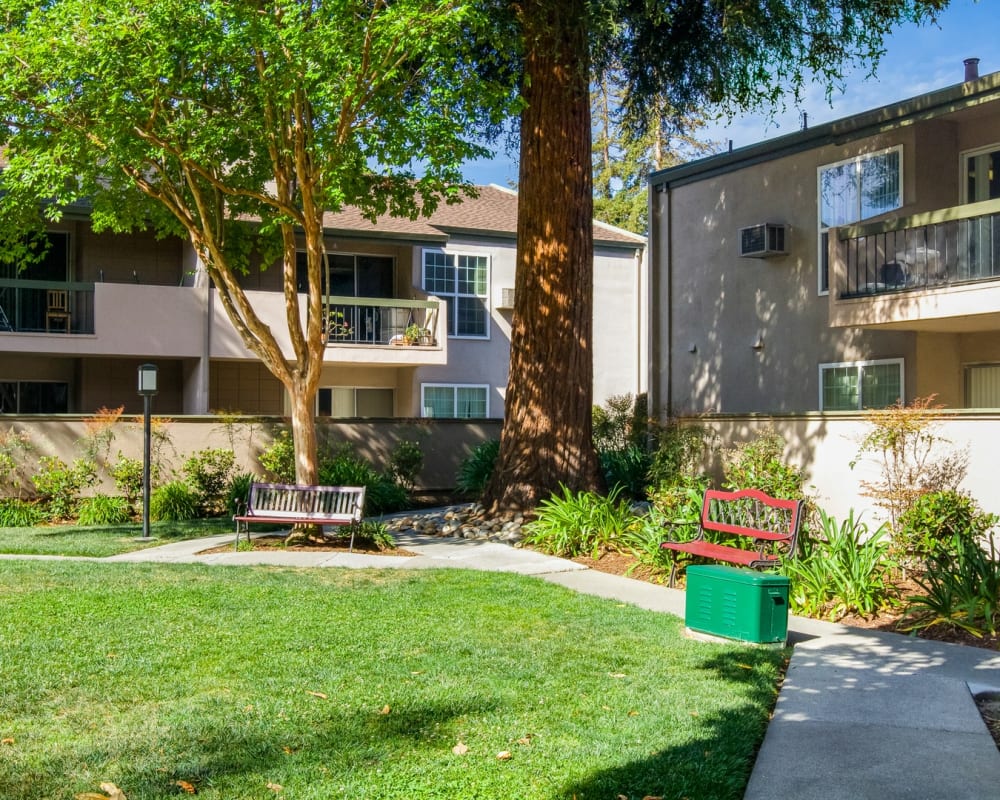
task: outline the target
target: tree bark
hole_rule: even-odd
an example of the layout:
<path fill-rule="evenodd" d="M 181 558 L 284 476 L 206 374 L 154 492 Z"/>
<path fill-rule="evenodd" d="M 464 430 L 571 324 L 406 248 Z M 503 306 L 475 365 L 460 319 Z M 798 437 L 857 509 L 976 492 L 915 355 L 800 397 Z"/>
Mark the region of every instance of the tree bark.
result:
<path fill-rule="evenodd" d="M 591 436 L 593 369 L 592 359 L 593 215 L 587 8 L 584 0 L 531 0 L 519 8 L 525 43 L 524 109 L 521 120 L 517 266 L 510 366 L 500 455 L 483 499 L 495 509 L 530 509 L 565 485 L 574 491 L 604 488 Z"/>

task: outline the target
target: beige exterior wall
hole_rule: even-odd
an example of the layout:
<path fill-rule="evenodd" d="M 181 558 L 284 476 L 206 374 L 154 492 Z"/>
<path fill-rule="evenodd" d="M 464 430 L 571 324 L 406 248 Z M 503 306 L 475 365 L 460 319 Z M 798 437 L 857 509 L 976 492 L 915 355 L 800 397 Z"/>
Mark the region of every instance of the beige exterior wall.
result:
<path fill-rule="evenodd" d="M 829 329 L 827 296 L 818 294 L 818 246 L 816 199 L 816 166 L 849 156 L 842 150 L 819 155 L 810 153 L 654 194 L 653 236 L 669 246 L 653 265 L 655 337 L 658 347 L 651 390 L 656 408 L 678 414 L 711 412 L 798 411 L 818 408 L 819 364 L 877 358 L 913 357 L 913 336 L 908 333 L 875 334 L 862 330 Z M 765 221 L 788 225 L 788 255 L 762 259 L 738 256 L 739 229 Z M 759 338 L 764 348 L 753 349 Z"/>
<path fill-rule="evenodd" d="M 219 408 L 259 414 L 288 414 L 289 405 L 283 388 L 258 362 L 232 325 L 188 242 L 177 238 L 159 240 L 152 234 L 95 234 L 87 221 L 68 220 L 55 227 L 70 233 L 70 280 L 93 284 L 93 333 L 0 333 L 0 380 L 59 380 L 71 386 L 70 412 L 88 413 L 102 406 L 142 409 L 134 387 L 137 364 L 150 361 L 160 366 L 162 390 L 154 404 L 162 414 L 204 414 Z M 447 252 L 487 255 L 490 263 L 488 336 L 483 339 L 448 337 L 446 300 L 427 296 L 422 290 L 422 252 L 438 247 L 432 242 L 327 237 L 329 252 L 391 257 L 395 265 L 394 294 L 396 298 L 439 301 L 434 347 L 393 347 L 334 343 L 326 351 L 322 387 L 392 389 L 396 417 L 421 416 L 421 386 L 428 383 L 488 385 L 490 418 L 502 419 L 509 364 L 511 310 L 501 306 L 502 288 L 514 288 L 515 244 L 512 235 L 483 236 L 454 234 L 442 246 Z M 602 403 L 609 395 L 644 391 L 647 371 L 644 365 L 646 290 L 645 264 L 627 244 L 621 247 L 597 247 L 595 262 L 595 402 Z M 251 270 L 242 280 L 253 308 L 267 322 L 287 358 L 294 356 L 286 326 L 280 269 Z M 90 288 L 74 287 L 90 303 Z M 300 309 L 305 316 L 305 298 L 300 296 Z"/>
<path fill-rule="evenodd" d="M 446 490 L 454 488 L 458 467 L 477 445 L 500 436 L 500 421 L 419 420 L 405 419 L 389 421 L 339 422 L 320 421 L 318 433 L 322 442 L 333 448 L 342 443 L 350 443 L 355 452 L 380 470 L 384 469 L 394 448 L 402 441 L 417 442 L 424 455 L 424 464 L 417 482 L 417 490 Z M 228 422 L 219 416 L 169 421 L 164 429 L 170 444 L 163 448 L 166 472 L 179 471 L 185 460 L 196 452 L 208 448 L 233 449 L 240 469 L 263 475 L 257 457 L 287 424 L 284 419 L 269 417 L 245 417 Z M 68 415 L 55 417 L 5 417 L 5 424 L 27 433 L 34 448 L 34 459 L 21 472 L 26 489 L 31 487 L 29 477 L 39 456 L 58 455 L 68 463 L 80 456 L 79 442 L 86 436 L 86 417 Z M 119 452 L 130 458 L 142 458 L 142 421 L 126 415 L 114 426 L 113 457 Z M 106 479 L 100 490 L 114 492 L 111 482 Z M 158 407 L 154 398 L 153 413 L 156 417 Z"/>
<path fill-rule="evenodd" d="M 844 300 L 819 293 L 818 168 L 864 154 L 903 146 L 903 206 L 880 219 L 894 219 L 958 205 L 964 200 L 960 158 L 963 151 L 1000 142 L 1000 115 L 995 102 L 896 126 L 886 115 L 882 132 L 851 140 L 834 122 L 819 144 L 746 161 L 738 166 L 658 185 L 654 175 L 651 197 L 652 321 L 651 396 L 654 409 L 675 414 L 809 411 L 818 409 L 820 364 L 903 358 L 906 400 L 933 393 L 951 407 L 964 405 L 964 366 L 975 362 L 993 362 L 999 353 L 991 343 L 1000 337 L 1000 291 L 995 285 L 955 286 L 933 292 L 909 292 L 904 296 Z M 766 222 L 786 224 L 788 254 L 762 259 L 738 256 L 739 229 Z"/>
<path fill-rule="evenodd" d="M 724 448 L 751 439 L 759 432 L 772 429 L 783 437 L 786 444 L 784 456 L 788 463 L 804 469 L 806 492 L 827 513 L 841 520 L 852 510 L 873 528 L 887 517 L 865 494 L 861 483 L 878 481 L 880 474 L 877 462 L 868 456 L 858 457 L 859 444 L 870 428 L 861 415 L 844 413 L 818 414 L 776 416 L 758 415 L 724 415 L 685 420 L 687 424 L 702 425 L 718 434 L 717 443 Z M 966 477 L 959 488 L 971 494 L 986 512 L 1000 514 L 1000 495 L 996 492 L 993 479 L 996 457 L 996 442 L 1000 441 L 1000 413 L 948 412 L 934 433 L 942 438 L 941 450 L 934 450 L 935 456 L 964 451 L 968 456 Z M 715 461 L 714 467 L 717 472 L 720 464 Z"/>

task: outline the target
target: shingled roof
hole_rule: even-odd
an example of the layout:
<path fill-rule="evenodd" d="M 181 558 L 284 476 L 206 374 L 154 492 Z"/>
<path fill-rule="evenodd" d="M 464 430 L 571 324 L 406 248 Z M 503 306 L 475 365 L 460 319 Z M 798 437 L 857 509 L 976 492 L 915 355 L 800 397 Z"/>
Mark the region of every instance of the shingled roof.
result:
<path fill-rule="evenodd" d="M 465 197 L 460 203 L 441 204 L 431 216 L 412 220 L 384 215 L 374 224 L 363 218 L 356 208 L 349 207 L 335 213 L 327 213 L 323 224 L 331 234 L 350 237 L 376 237 L 412 239 L 445 243 L 452 235 L 461 233 L 498 238 L 516 238 L 518 194 L 514 191 L 494 185 L 476 187 L 478 198 Z M 594 221 L 594 239 L 596 243 L 618 246 L 640 247 L 645 244 L 645 237 Z"/>

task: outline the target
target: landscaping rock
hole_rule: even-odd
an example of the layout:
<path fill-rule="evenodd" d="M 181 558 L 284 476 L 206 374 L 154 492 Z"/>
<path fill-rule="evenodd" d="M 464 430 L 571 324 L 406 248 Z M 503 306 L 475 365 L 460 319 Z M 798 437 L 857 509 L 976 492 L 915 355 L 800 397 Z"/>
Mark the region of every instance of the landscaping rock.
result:
<path fill-rule="evenodd" d="M 506 512 L 496 517 L 489 517 L 484 506 L 478 503 L 461 506 L 454 506 L 422 513 L 413 513 L 385 520 L 386 527 L 392 532 L 400 532 L 411 531 L 425 535 L 493 541 L 515 544 L 523 539 L 522 527 L 525 521 L 524 515 L 519 513 Z"/>

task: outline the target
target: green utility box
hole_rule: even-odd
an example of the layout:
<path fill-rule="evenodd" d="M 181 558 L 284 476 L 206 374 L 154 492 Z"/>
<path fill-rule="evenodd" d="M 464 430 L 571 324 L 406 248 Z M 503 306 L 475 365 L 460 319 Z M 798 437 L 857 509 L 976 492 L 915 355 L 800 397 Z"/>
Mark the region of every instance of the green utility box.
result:
<path fill-rule="evenodd" d="M 685 608 L 685 625 L 693 631 L 754 643 L 784 643 L 787 639 L 789 582 L 788 577 L 719 565 L 689 566 L 686 571 L 687 581 Z"/>

